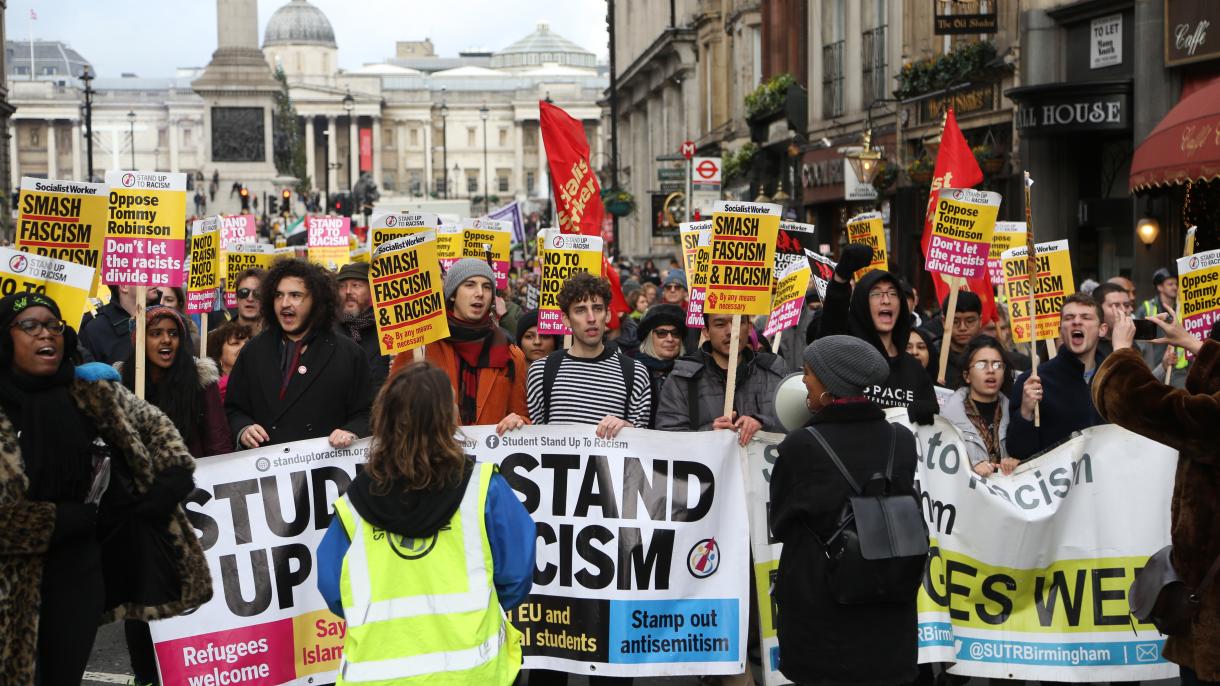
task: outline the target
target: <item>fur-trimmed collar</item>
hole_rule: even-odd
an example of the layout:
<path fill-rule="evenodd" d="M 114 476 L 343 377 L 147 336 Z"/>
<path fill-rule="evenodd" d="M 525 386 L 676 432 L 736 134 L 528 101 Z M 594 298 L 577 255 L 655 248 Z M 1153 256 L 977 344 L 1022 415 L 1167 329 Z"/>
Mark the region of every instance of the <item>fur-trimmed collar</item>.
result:
<path fill-rule="evenodd" d="M 218 365 L 210 358 L 206 357 L 198 358 L 194 358 L 197 372 L 199 388 L 203 389 L 219 381 L 221 375 Z M 124 366 L 124 361 L 118 361 L 113 365 L 121 374 Z"/>

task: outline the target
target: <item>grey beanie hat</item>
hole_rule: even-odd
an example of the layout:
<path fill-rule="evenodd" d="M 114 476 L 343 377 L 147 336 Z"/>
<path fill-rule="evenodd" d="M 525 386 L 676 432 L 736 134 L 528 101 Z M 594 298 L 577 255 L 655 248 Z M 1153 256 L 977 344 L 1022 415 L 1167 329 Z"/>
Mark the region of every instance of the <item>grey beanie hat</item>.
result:
<path fill-rule="evenodd" d="M 494 288 L 496 283 L 495 274 L 486 261 L 475 258 L 463 258 L 454 263 L 445 274 L 443 281 L 443 293 L 446 301 L 452 299 L 458 287 L 465 281 L 473 277 L 482 277 L 487 278 Z"/>
<path fill-rule="evenodd" d="M 673 269 L 668 272 L 662 284 L 662 288 L 671 284 L 677 284 L 684 289 L 688 289 L 687 279 L 683 270 Z"/>
<path fill-rule="evenodd" d="M 840 398 L 858 397 L 863 395 L 866 387 L 883 382 L 890 375 L 887 362 L 876 348 L 864 340 L 849 335 L 831 335 L 816 340 L 805 348 L 802 355 L 803 361 L 831 394 Z"/>

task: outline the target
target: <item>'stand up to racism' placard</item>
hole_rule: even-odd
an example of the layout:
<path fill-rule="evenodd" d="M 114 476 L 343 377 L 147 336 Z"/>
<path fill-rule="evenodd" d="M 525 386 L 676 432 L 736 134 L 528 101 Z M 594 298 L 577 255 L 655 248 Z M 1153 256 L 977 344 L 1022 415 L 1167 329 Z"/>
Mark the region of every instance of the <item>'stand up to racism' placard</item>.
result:
<path fill-rule="evenodd" d="M 685 270 L 689 287 L 689 298 L 686 323 L 688 327 L 703 328 L 703 306 L 706 296 L 706 288 L 711 255 L 711 220 L 680 224 L 680 236 Z"/>
<path fill-rule="evenodd" d="M 257 243 L 245 243 L 227 247 L 225 255 L 225 273 L 226 277 L 225 296 L 226 307 L 232 308 L 237 305 L 236 291 L 239 286 L 239 276 L 248 269 L 259 269 L 266 270 L 270 268 L 276 256 L 276 250 L 273 245 Z"/>
<path fill-rule="evenodd" d="M 372 215 L 370 220 L 369 239 L 370 256 L 384 243 L 402 237 L 438 227 L 439 223 L 438 215 L 431 213 L 396 213 L 381 213 Z"/>
<path fill-rule="evenodd" d="M 1200 339 L 1207 338 L 1215 321 L 1220 318 L 1220 250 L 1211 250 L 1186 257 L 1182 257 L 1178 261 L 1182 324 L 1191 334 Z"/>
<path fill-rule="evenodd" d="M 333 271 L 350 261 L 350 218 L 345 216 L 306 216 L 305 221 L 307 236 L 309 261 L 319 264 Z"/>
<path fill-rule="evenodd" d="M 704 312 L 711 314 L 735 314 L 748 315 L 769 314 L 770 307 L 775 248 L 781 213 L 781 206 L 773 204 L 727 201 L 717 201 L 714 207 L 710 269 Z"/>
<path fill-rule="evenodd" d="M 925 264 L 926 271 L 971 279 L 982 277 L 987 274 L 987 261 L 1001 198 L 998 193 L 965 189 L 942 188 L 938 192 L 935 219 Z"/>
<path fill-rule="evenodd" d="M 439 263 L 435 253 L 435 234 L 433 230 L 426 230 L 382 244 L 372 258 L 369 277 L 380 349 L 383 354 L 394 354 L 412 349 L 449 336 Z"/>
<path fill-rule="evenodd" d="M 113 285 L 182 287 L 185 256 L 185 197 L 186 175 L 182 173 L 157 173 L 122 171 L 106 172 L 105 180 L 110 188 L 101 282 Z"/>
<path fill-rule="evenodd" d="M 1035 316 L 1036 324 L 1035 341 L 1048 340 L 1059 336 L 1060 314 L 1065 298 L 1075 292 L 1068 241 L 1062 240 L 1035 245 L 1038 272 L 1035 276 Z M 1028 254 L 1026 246 L 1020 246 L 1006 251 L 1002 255 L 1002 266 L 1005 277 L 1004 281 L 1010 312 L 1012 338 L 1015 343 L 1029 343 L 1029 297 Z"/>
<path fill-rule="evenodd" d="M 15 293 L 32 292 L 42 293 L 57 303 L 65 320 L 74 326 L 85 310 L 85 305 L 93 278 L 93 269 L 75 263 L 18 251 L 10 248 L 0 248 L 0 295 L 7 296 Z"/>
<path fill-rule="evenodd" d="M 547 247 L 539 254 L 542 265 L 541 287 L 537 333 L 545 335 L 568 335 L 572 331 L 564 324 L 558 302 L 558 295 L 565 281 L 576 273 L 587 272 L 600 277 L 602 264 L 602 239 L 580 234 L 561 234 L 556 228 L 543 232 Z"/>
<path fill-rule="evenodd" d="M 186 306 L 188 314 L 202 314 L 210 312 L 214 309 L 217 288 L 219 287 L 219 262 L 221 239 L 220 221 L 218 217 L 213 217 L 203 220 L 196 220 L 193 225 L 190 243 L 190 269 L 187 286 L 187 301 Z"/>
<path fill-rule="evenodd" d="M 94 270 L 91 291 L 96 289 L 100 274 L 99 264 L 107 213 L 107 189 L 106 184 L 51 180 L 23 177 L 18 204 L 18 216 L 16 238 L 16 248 L 20 250 L 85 266 Z"/>

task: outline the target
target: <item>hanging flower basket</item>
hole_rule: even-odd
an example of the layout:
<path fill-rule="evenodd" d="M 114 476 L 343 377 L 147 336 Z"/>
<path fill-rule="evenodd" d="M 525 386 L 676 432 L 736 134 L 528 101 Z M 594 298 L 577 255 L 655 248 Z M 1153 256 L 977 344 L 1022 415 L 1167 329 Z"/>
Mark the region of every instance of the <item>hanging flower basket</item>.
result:
<path fill-rule="evenodd" d="M 630 214 L 634 209 L 634 198 L 631 193 L 621 189 L 613 189 L 603 192 L 603 204 L 607 212 L 616 217 L 624 217 Z"/>

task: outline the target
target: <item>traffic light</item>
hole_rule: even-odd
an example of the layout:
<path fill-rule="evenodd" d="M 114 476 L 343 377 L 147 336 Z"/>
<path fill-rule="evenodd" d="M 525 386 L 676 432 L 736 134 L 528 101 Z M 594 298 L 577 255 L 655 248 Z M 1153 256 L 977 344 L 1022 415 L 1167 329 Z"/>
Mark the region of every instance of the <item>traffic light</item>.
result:
<path fill-rule="evenodd" d="M 278 213 L 278 199 L 274 196 L 270 196 L 267 200 L 267 206 L 266 210 L 269 215 L 274 215 Z"/>
<path fill-rule="evenodd" d="M 282 204 L 281 208 L 284 215 L 288 216 L 291 212 L 291 198 L 292 192 L 288 189 L 284 189 L 282 192 Z"/>
<path fill-rule="evenodd" d="M 346 193 L 342 193 L 335 196 L 334 203 L 334 212 L 338 215 L 350 217 L 353 210 L 351 196 Z"/>
<path fill-rule="evenodd" d="M 241 201 L 241 206 L 242 210 L 249 210 L 249 190 L 243 185 L 240 189 L 239 193 Z"/>

